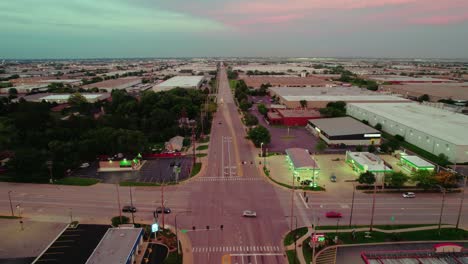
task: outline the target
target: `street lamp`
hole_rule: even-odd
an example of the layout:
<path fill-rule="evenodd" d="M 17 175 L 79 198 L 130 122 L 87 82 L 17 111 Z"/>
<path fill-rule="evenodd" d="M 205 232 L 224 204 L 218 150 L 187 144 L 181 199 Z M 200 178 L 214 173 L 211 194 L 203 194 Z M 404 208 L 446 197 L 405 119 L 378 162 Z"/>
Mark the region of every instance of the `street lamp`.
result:
<path fill-rule="evenodd" d="M 445 197 L 446 193 L 446 189 L 440 185 L 435 185 L 440 188 L 443 194 L 441 207 L 439 219 L 438 226 L 438 232 L 440 236 L 441 225 L 442 217 L 442 216 L 444 208 Z"/>
<path fill-rule="evenodd" d="M 175 223 L 176 233 L 177 249 L 177 263 L 179 263 L 179 258 L 180 250 L 179 243 L 178 232 L 177 217 L 179 214 L 186 213 L 190 213 L 193 211 L 187 210 L 189 211 L 184 211 L 176 213 L 175 216 Z"/>
<path fill-rule="evenodd" d="M 130 193 L 130 197 L 131 209 L 132 221 L 133 225 L 135 225 L 133 208 L 133 204 L 132 191 L 132 186 L 130 186 L 129 189 Z"/>
<path fill-rule="evenodd" d="M 354 204 L 355 193 L 356 187 L 355 183 L 353 181 L 353 186 L 352 201 L 351 210 L 350 214 L 349 227 L 351 227 L 352 223 L 353 212 Z"/>
<path fill-rule="evenodd" d="M 462 209 L 464 200 L 465 193 L 465 189 L 467 180 L 467 178 L 468 177 L 464 176 L 464 181 L 463 188 L 461 192 L 461 197 L 459 209 L 457 220 L 456 227 L 457 230 L 459 228 L 459 224 L 461 216 Z"/>
<path fill-rule="evenodd" d="M 295 227 L 293 235 L 294 237 L 294 241 L 295 255 L 296 257 L 294 259 L 294 264 L 296 264 L 297 254 L 297 238 L 298 240 L 297 235 L 297 216 L 291 216 L 286 216 L 287 219 L 287 217 L 291 217 L 291 221 L 292 219 L 292 217 L 296 218 L 295 219 Z"/>
<path fill-rule="evenodd" d="M 377 188 L 376 182 L 376 178 L 374 174 L 374 185 L 373 200 L 372 207 L 371 220 L 370 227 L 369 231 L 372 232 L 373 227 L 373 223 L 375 210 L 376 192 Z"/>
<path fill-rule="evenodd" d="M 20 219 L 19 221 L 21 228 L 22 232 L 24 230 L 21 211 L 21 207 L 20 205 L 22 204 L 18 204 L 17 206 L 16 204 L 16 207 L 18 211 L 19 219 Z"/>
<path fill-rule="evenodd" d="M 11 199 L 11 191 L 12 193 L 11 189 L 9 192 L 8 190 L 8 195 L 10 206 L 11 211 L 11 215 L 14 216 L 14 212 Z"/>
<path fill-rule="evenodd" d="M 261 142 L 261 154 L 264 158 L 264 166 L 266 166 L 265 163 L 266 159 L 265 155 L 266 156 L 263 150 L 263 146 L 264 144 L 265 143 Z"/>

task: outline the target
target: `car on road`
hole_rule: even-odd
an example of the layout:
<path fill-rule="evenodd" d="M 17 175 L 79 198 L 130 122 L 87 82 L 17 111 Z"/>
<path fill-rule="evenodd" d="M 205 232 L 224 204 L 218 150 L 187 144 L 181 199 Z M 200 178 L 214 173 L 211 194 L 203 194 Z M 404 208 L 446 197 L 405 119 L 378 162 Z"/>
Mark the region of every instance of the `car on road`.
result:
<path fill-rule="evenodd" d="M 219 120 L 218 124 L 222 124 L 221 120 L 220 122 Z"/>
<path fill-rule="evenodd" d="M 342 218 L 342 214 L 338 212 L 334 211 L 330 211 L 328 212 L 324 215 L 328 218 Z"/>
<path fill-rule="evenodd" d="M 332 182 L 336 182 L 337 178 L 335 175 L 333 175 L 330 177 L 330 181 Z"/>
<path fill-rule="evenodd" d="M 164 210 L 163 209 L 162 207 L 158 207 L 155 212 L 159 214 L 160 214 L 164 211 L 164 214 L 168 214 L 171 213 L 171 209 L 167 207 L 164 207 Z"/>
<path fill-rule="evenodd" d="M 133 213 L 137 212 L 137 210 L 135 206 L 127 205 L 122 208 L 122 212 L 133 212 Z"/>
<path fill-rule="evenodd" d="M 301 185 L 305 185 L 309 186 L 312 182 L 311 180 L 304 180 L 300 182 Z"/>
<path fill-rule="evenodd" d="M 415 193 L 411 192 L 406 192 L 401 195 L 405 198 L 415 198 Z"/>
<path fill-rule="evenodd" d="M 80 168 L 87 168 L 91 165 L 88 163 L 82 163 L 80 166 Z"/>
<path fill-rule="evenodd" d="M 255 217 L 257 216 L 255 211 L 248 210 L 244 210 L 246 211 L 243 211 L 243 215 L 241 216 L 246 217 Z"/>

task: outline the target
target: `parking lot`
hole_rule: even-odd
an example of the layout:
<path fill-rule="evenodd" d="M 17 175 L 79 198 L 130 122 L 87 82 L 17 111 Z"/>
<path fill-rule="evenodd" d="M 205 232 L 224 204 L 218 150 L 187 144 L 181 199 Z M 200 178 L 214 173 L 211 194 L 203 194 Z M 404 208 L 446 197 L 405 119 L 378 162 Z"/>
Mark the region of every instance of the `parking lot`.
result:
<path fill-rule="evenodd" d="M 175 158 L 162 158 L 147 160 L 140 170 L 115 172 L 97 172 L 97 163 L 93 163 L 90 167 L 83 169 L 79 169 L 72 175 L 76 177 L 96 178 L 100 179 L 103 183 L 116 183 L 126 181 L 152 183 L 171 182 L 176 181 L 176 175 L 174 172 L 174 166 L 170 166 L 180 164 L 180 172 L 178 180 L 183 180 L 189 177 L 192 165 L 192 159 L 188 157 L 179 157 Z"/>

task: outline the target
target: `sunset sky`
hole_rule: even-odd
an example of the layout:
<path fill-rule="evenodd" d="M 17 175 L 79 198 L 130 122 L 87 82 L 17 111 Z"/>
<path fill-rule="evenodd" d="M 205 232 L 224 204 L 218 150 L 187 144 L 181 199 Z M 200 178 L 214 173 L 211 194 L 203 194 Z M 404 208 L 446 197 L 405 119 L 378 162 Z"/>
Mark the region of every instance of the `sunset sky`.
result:
<path fill-rule="evenodd" d="M 87 58 L 120 57 L 165 57 L 246 56 L 353 57 L 357 56 L 372 57 L 407 57 L 468 58 L 468 0 L 288 0 L 81 0 L 13 0 L 0 2 L 0 58 Z"/>

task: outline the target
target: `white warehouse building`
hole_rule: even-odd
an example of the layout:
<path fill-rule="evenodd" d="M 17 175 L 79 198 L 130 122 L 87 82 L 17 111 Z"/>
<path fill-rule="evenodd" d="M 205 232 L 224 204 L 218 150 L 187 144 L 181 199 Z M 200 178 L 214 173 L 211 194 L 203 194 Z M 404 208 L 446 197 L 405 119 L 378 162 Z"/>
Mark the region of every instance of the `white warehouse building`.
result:
<path fill-rule="evenodd" d="M 202 83 L 204 79 L 204 76 L 176 76 L 169 79 L 154 86 L 153 87 L 153 91 L 158 92 L 163 91 L 167 91 L 173 89 L 177 87 L 191 89 L 196 89 L 200 88 Z"/>
<path fill-rule="evenodd" d="M 382 130 L 392 135 L 400 135 L 404 137 L 406 141 L 435 155 L 444 154 L 448 157 L 451 162 L 461 163 L 468 162 L 468 116 L 452 112 L 446 110 L 417 103 L 352 103 L 347 105 L 347 114 L 359 120 L 367 120 L 370 125 L 374 126 L 379 122 L 382 126 Z"/>

